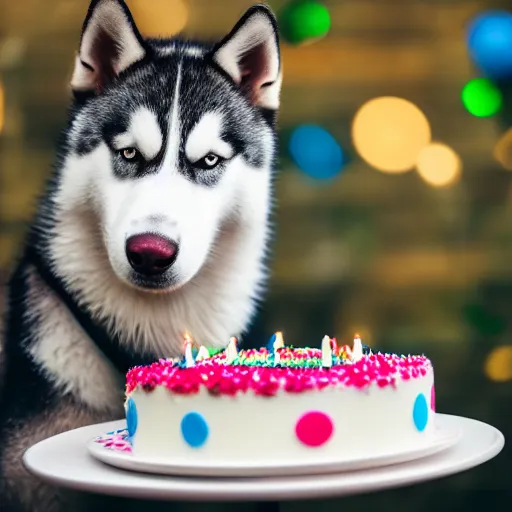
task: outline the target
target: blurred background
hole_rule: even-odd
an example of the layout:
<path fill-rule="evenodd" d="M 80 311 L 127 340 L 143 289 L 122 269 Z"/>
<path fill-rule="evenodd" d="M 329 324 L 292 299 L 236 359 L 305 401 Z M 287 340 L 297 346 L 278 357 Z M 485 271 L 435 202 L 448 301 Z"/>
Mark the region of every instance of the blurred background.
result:
<path fill-rule="evenodd" d="M 296 345 L 317 345 L 326 332 L 348 344 L 356 331 L 368 345 L 387 351 L 424 352 L 435 362 L 439 411 L 488 421 L 507 434 L 512 434 L 512 86 L 512 3 L 508 0 L 346 0 L 306 1 L 276 0 L 269 3 L 279 16 L 283 42 L 284 84 L 280 117 L 280 152 L 277 179 L 276 235 L 269 292 L 246 343 L 261 346 L 275 329 L 284 331 L 285 340 Z M 67 82 L 89 0 L 0 0 L 0 274 L 3 282 L 18 252 L 38 194 L 50 170 L 56 138 L 65 121 L 68 98 Z M 348 499 L 284 504 L 284 510 L 417 510 L 510 510 L 512 499 L 512 449 L 507 445 L 501 455 L 492 462 L 461 475 L 410 488 Z M 252 0 L 128 0 L 136 21 L 144 35 L 171 35 L 182 31 L 186 36 L 216 39 L 228 31 Z"/>

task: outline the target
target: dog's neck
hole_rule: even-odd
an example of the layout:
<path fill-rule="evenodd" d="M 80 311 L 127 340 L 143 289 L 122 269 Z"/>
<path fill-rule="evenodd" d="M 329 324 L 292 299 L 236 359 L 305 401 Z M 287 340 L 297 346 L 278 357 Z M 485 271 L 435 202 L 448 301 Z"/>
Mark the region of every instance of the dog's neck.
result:
<path fill-rule="evenodd" d="M 25 250 L 21 264 L 33 268 L 42 282 L 65 307 L 86 336 L 91 340 L 110 363 L 115 368 L 123 375 L 127 373 L 129 369 L 137 365 L 144 365 L 154 363 L 155 356 L 151 352 L 147 353 L 140 350 L 134 350 L 134 347 L 121 343 L 116 333 L 111 333 L 104 328 L 101 322 L 95 321 L 87 309 L 80 307 L 74 294 L 68 290 L 62 279 L 56 274 L 35 245 L 28 245 Z"/>
<path fill-rule="evenodd" d="M 182 353 L 183 333 L 189 331 L 197 343 L 212 346 L 225 346 L 231 336 L 239 336 L 246 328 L 254 312 L 265 272 L 262 261 L 267 243 L 268 231 L 267 211 L 263 210 L 230 222 L 226 222 L 218 237 L 207 261 L 197 275 L 180 289 L 169 293 L 150 293 L 131 288 L 116 277 L 111 268 L 94 215 L 86 212 L 69 212 L 61 216 L 52 233 L 51 254 L 55 270 L 63 280 L 76 294 L 78 302 L 111 333 L 116 333 L 121 342 L 138 351 L 155 354 L 156 357 L 176 357 Z"/>

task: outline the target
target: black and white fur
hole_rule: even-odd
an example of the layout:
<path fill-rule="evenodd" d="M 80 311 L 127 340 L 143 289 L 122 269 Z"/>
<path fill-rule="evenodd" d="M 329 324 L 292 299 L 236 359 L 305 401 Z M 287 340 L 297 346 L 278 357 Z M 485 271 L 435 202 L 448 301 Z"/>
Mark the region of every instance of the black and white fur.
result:
<path fill-rule="evenodd" d="M 52 178 L 41 201 L 21 259 L 9 283 L 4 339 L 0 351 L 0 502 L 24 510 L 61 510 L 60 497 L 28 476 L 21 463 L 22 453 L 36 441 L 75 427 L 122 417 L 124 377 L 74 312 L 72 304 L 88 322 L 107 333 L 113 349 L 150 358 L 179 356 L 185 330 L 200 344 L 225 345 L 231 336 L 240 336 L 250 324 L 265 277 L 264 259 L 268 242 L 272 187 L 271 171 L 276 149 L 275 123 L 282 77 L 276 23 L 267 6 L 250 8 L 222 42 L 212 45 L 172 39 L 144 40 L 123 0 L 93 0 L 85 20 L 71 83 L 73 99 Z M 149 232 L 172 242 L 176 251 L 170 266 L 156 275 L 138 273 L 127 257 L 127 239 Z"/>

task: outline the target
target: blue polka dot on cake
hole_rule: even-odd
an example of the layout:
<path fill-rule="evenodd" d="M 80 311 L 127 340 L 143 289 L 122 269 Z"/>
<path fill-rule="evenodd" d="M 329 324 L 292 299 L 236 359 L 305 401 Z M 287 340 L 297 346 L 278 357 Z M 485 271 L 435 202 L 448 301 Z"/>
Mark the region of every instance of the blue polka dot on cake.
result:
<path fill-rule="evenodd" d="M 134 401 L 131 397 L 127 399 L 125 406 L 126 410 L 127 429 L 129 436 L 132 437 L 136 433 L 138 421 L 137 413 L 137 409 Z"/>
<path fill-rule="evenodd" d="M 207 440 L 209 433 L 208 425 L 204 417 L 199 412 L 190 412 L 184 416 L 181 422 L 181 430 L 183 438 L 188 445 L 194 448 L 201 447 Z"/>
<path fill-rule="evenodd" d="M 423 393 L 419 393 L 414 403 L 413 412 L 413 420 L 416 428 L 419 432 L 423 432 L 427 426 L 429 413 L 427 401 L 425 396 Z"/>

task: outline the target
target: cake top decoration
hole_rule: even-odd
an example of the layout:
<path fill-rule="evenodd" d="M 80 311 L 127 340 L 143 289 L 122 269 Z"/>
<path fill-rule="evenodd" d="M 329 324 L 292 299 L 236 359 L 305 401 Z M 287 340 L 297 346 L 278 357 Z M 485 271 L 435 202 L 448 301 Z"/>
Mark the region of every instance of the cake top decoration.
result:
<path fill-rule="evenodd" d="M 285 345 L 282 333 L 276 333 L 269 341 L 266 348 L 238 350 L 238 340 L 233 336 L 225 349 L 208 349 L 203 346 L 199 347 L 195 360 L 192 351 L 193 340 L 186 332 L 184 346 L 184 356 L 180 359 L 163 359 L 151 365 L 132 368 L 128 373 L 126 390 L 128 394 L 139 387 L 148 392 L 161 385 L 178 394 L 196 393 L 203 388 L 213 394 L 225 394 L 232 395 L 250 390 L 257 394 L 268 396 L 274 395 L 280 390 L 293 393 L 329 387 L 353 387 L 363 390 L 374 384 L 380 387 L 396 386 L 398 382 L 421 377 L 433 369 L 431 363 L 425 356 L 407 356 L 392 354 L 373 353 L 370 348 L 363 344 L 359 336 L 355 335 L 353 346 L 338 346 L 336 339 L 324 335 L 320 348 L 297 348 Z"/>
<path fill-rule="evenodd" d="M 286 346 L 282 332 L 276 332 L 270 339 L 267 345 L 266 351 L 261 350 L 257 351 L 253 349 L 238 351 L 238 341 L 236 337 L 231 337 L 226 349 L 209 349 L 201 345 L 194 360 L 193 353 L 193 341 L 188 331 L 184 335 L 184 356 L 179 362 L 180 366 L 189 368 L 208 359 L 214 358 L 215 363 L 220 364 L 244 365 L 277 367 L 282 366 L 297 368 L 314 367 L 330 368 L 334 365 L 349 364 L 359 361 L 364 355 L 372 353 L 369 347 L 363 345 L 359 336 L 355 335 L 352 349 L 347 345 L 338 348 L 336 339 L 326 335 L 322 340 L 320 349 L 308 348 L 297 348 Z"/>

